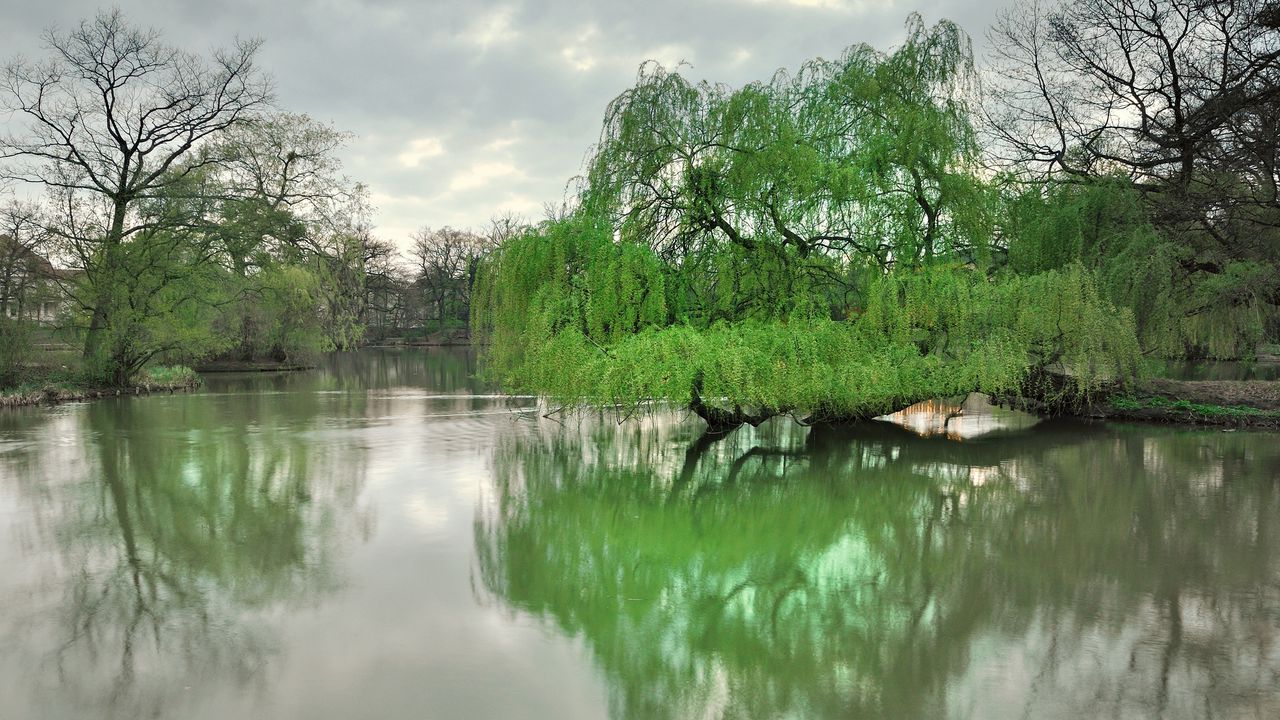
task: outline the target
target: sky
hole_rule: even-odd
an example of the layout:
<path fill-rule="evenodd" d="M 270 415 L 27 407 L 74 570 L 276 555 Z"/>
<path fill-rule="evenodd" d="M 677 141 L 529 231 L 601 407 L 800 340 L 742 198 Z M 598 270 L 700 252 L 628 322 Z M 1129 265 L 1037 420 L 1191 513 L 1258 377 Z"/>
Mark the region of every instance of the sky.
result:
<path fill-rule="evenodd" d="M 928 24 L 949 18 L 968 31 L 980 53 L 983 35 L 1006 0 L 694 0 L 439 2 L 428 0 L 121 0 L 117 5 L 131 23 L 156 28 L 173 44 L 201 53 L 241 38 L 262 38 L 261 66 L 273 76 L 281 109 L 312 116 L 354 136 L 341 153 L 346 174 L 370 188 L 376 235 L 406 248 L 412 231 L 427 225 L 482 229 L 494 215 L 510 211 L 536 221 L 547 203 L 560 204 L 569 179 L 580 171 L 588 149 L 598 138 L 605 105 L 634 82 L 640 63 L 652 59 L 670 67 L 682 62 L 687 76 L 735 85 L 770 77 L 778 68 L 794 68 L 811 57 L 836 57 L 849 45 L 865 42 L 884 51 L 901 41 L 906 15 L 919 11 Z M 40 34 L 50 26 L 68 30 L 103 6 L 92 0 L 0 0 L 0 57 L 44 57 Z"/>

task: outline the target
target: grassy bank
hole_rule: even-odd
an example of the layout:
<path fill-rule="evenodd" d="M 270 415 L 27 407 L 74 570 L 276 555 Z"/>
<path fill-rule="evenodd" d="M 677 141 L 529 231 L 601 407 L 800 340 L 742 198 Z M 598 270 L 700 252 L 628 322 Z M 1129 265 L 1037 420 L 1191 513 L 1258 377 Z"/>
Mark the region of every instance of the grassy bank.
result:
<path fill-rule="evenodd" d="M 12 388 L 0 391 L 0 407 L 15 407 L 78 401 L 113 396 L 149 394 L 156 392 L 171 392 L 194 389 L 200 385 L 200 379 L 193 369 L 183 366 L 158 366 L 143 370 L 128 387 L 113 388 L 90 385 L 67 374 L 40 377 L 29 379 Z"/>
<path fill-rule="evenodd" d="M 1095 409 L 1097 414 L 1108 419 L 1151 421 L 1186 424 L 1264 428 L 1280 428 L 1280 382 L 1256 381 L 1181 381 L 1162 379 L 1142 383 L 1130 392 L 1112 397 Z"/>

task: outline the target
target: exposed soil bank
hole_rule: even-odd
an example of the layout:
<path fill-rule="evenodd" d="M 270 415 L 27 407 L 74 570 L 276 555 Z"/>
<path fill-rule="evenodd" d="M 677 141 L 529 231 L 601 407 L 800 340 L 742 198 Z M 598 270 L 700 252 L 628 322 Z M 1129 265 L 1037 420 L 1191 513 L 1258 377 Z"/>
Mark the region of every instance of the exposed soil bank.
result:
<path fill-rule="evenodd" d="M 1280 381 L 1183 381 L 1163 379 L 1154 379 L 1143 382 L 1140 386 L 1140 390 L 1147 394 L 1172 397 L 1196 403 L 1231 406 L 1242 405 L 1264 410 L 1280 410 Z"/>
<path fill-rule="evenodd" d="M 1091 408 L 1087 414 L 1094 417 L 1113 419 L 1240 427 L 1280 428 L 1280 382 L 1266 381 L 1184 381 L 1164 379 L 1142 381 L 1134 390 L 1126 394 L 1118 394 Z"/>

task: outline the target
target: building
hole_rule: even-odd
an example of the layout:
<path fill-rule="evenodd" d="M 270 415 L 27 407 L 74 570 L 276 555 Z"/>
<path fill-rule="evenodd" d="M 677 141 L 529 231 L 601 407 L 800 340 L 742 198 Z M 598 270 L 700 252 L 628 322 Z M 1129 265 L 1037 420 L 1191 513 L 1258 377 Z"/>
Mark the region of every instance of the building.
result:
<path fill-rule="evenodd" d="M 6 235 L 0 235 L 0 314 L 12 319 L 23 318 L 42 324 L 53 324 L 66 307 L 66 300 L 59 283 L 66 278 L 66 272 L 54 267 L 47 258 L 29 247 Z"/>

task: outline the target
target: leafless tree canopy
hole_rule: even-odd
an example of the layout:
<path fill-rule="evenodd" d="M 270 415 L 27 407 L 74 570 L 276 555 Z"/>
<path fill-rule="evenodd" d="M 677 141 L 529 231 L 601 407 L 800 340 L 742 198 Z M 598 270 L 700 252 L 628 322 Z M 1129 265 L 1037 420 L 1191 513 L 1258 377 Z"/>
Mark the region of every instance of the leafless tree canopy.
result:
<path fill-rule="evenodd" d="M 0 159 L 9 160 L 2 171 L 6 178 L 101 196 L 109 201 L 113 221 L 105 239 L 118 243 L 127 232 L 122 225 L 129 203 L 152 194 L 196 169 L 219 160 L 214 154 L 196 155 L 206 140 L 244 120 L 268 104 L 272 96 L 270 82 L 254 65 L 260 41 L 242 41 L 205 59 L 164 44 L 156 32 L 128 26 L 119 11 L 103 12 L 64 35 L 50 30 L 45 39 L 51 56 L 44 62 L 15 61 L 6 67 L 0 80 L 0 105 L 26 121 L 18 132 L 0 138 Z"/>
<path fill-rule="evenodd" d="M 350 184 L 342 175 L 336 152 L 351 138 L 350 134 L 338 131 L 305 115 L 282 113 L 259 116 L 230 129 L 221 143 L 219 154 L 224 158 L 227 192 L 233 196 L 262 198 L 271 208 L 287 207 L 304 214 L 313 209 L 305 206 L 325 203 L 348 194 Z"/>
<path fill-rule="evenodd" d="M 465 320 L 471 291 L 480 260 L 494 245 L 494 239 L 468 231 L 443 227 L 438 229 L 423 228 L 413 234 L 413 245 L 410 252 L 417 276 L 417 283 L 422 289 L 425 301 L 434 306 L 436 319 L 442 322 L 452 319 Z M 508 218 L 495 220 L 494 233 L 510 231 L 516 222 Z"/>
<path fill-rule="evenodd" d="M 39 208 L 36 204 L 22 202 L 15 199 L 0 205 L 0 314 L 6 314 L 16 305 L 17 312 L 22 313 L 28 291 L 33 284 L 42 280 L 53 281 L 51 265 L 43 255 L 49 243 L 49 236 L 44 227 Z"/>
<path fill-rule="evenodd" d="M 1200 173 L 1219 163 L 1254 176 L 1266 196 L 1258 199 L 1276 203 L 1276 142 L 1280 128 L 1280 6 L 1269 0 L 1075 0 L 1050 8 L 1035 2 L 1003 14 L 990 35 L 995 57 L 996 99 L 988 127 L 1000 141 L 1006 160 L 1030 162 L 1044 172 L 1086 176 L 1122 172 L 1148 188 L 1170 180 L 1173 188 L 1186 188 Z"/>
<path fill-rule="evenodd" d="M 507 212 L 495 216 L 491 219 L 485 235 L 489 249 L 494 248 L 509 240 L 530 230 L 532 225 L 525 219 L 517 214 L 511 212 Z"/>

